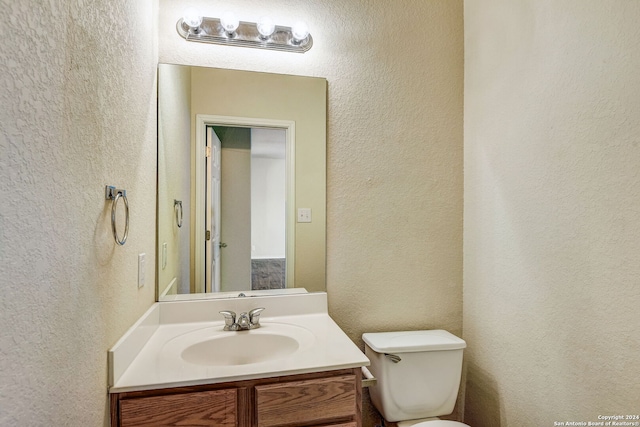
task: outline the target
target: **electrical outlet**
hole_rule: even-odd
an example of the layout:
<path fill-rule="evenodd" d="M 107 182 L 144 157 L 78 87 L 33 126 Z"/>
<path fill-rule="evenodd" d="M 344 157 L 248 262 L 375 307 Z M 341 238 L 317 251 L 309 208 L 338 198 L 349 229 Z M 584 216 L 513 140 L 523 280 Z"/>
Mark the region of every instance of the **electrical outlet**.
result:
<path fill-rule="evenodd" d="M 311 223 L 311 208 L 298 208 L 297 215 L 297 222 L 300 223 Z"/>
<path fill-rule="evenodd" d="M 146 277 L 145 272 L 146 261 L 145 260 L 145 253 L 140 253 L 138 257 L 138 288 L 140 288 L 144 286 Z"/>

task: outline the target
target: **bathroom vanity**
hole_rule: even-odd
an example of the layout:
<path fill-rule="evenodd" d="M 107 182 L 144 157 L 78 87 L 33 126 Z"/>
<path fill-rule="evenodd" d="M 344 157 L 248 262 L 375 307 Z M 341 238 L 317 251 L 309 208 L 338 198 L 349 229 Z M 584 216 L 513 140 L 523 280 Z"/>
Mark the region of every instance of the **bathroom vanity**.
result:
<path fill-rule="evenodd" d="M 290 376 L 279 377 L 188 387 L 180 387 L 147 391 L 115 393 L 111 394 L 111 406 L 112 426 L 178 426 L 178 425 L 259 427 L 293 426 L 345 426 L 355 427 L 361 425 L 361 392 L 360 369 L 349 369 Z"/>
<path fill-rule="evenodd" d="M 111 423 L 112 427 L 143 426 L 174 426 L 178 425 L 260 427 L 293 426 L 361 426 L 361 368 L 370 362 L 328 315 L 325 293 L 289 295 L 156 303 L 122 338 L 109 352 Z M 219 311 L 247 312 L 258 307 L 263 308 L 260 328 L 243 331 L 224 331 L 225 322 Z"/>

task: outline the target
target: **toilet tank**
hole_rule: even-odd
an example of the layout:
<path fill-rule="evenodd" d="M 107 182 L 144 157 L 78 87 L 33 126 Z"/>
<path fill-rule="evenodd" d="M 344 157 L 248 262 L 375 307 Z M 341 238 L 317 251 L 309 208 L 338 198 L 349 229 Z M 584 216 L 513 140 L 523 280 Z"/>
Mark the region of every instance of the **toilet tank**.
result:
<path fill-rule="evenodd" d="M 386 420 L 391 422 L 440 416 L 450 414 L 454 408 L 460 384 L 463 354 L 463 350 L 466 346 L 465 341 L 444 330 L 413 331 L 372 333 L 363 334 L 366 355 L 371 361 L 370 371 L 377 379 L 377 384 L 369 388 L 371 398 L 375 406 Z"/>

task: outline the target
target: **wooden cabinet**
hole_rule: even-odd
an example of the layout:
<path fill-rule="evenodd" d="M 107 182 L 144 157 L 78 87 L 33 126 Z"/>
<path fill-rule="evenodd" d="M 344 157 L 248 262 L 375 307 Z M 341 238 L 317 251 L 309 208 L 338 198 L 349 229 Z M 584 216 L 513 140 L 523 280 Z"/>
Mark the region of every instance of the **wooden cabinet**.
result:
<path fill-rule="evenodd" d="M 255 387 L 256 399 L 257 427 L 272 427 L 292 425 L 314 425 L 334 419 L 349 419 L 353 416 L 356 409 L 356 381 L 353 374 L 332 377 L 263 385 Z"/>
<path fill-rule="evenodd" d="M 111 427 L 219 426 L 225 427 L 361 427 L 361 370 L 357 368 L 335 371 L 207 385 L 132 392 L 115 393 L 111 395 Z"/>
<path fill-rule="evenodd" d="M 238 389 L 225 389 L 208 391 L 183 393 L 160 396 L 142 397 L 131 399 L 125 399 L 120 402 L 120 427 L 126 427 L 143 426 L 147 427 L 189 425 L 231 427 L 237 426 L 238 407 L 237 403 Z"/>

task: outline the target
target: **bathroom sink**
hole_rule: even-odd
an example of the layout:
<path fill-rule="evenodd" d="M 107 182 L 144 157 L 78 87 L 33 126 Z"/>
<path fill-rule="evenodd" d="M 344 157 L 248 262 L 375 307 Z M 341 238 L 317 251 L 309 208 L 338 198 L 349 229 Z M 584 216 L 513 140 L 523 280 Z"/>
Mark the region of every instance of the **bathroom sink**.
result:
<path fill-rule="evenodd" d="M 327 314 L 327 293 L 318 292 L 276 296 L 257 296 L 250 298 L 216 298 L 193 301 L 178 301 L 155 303 L 118 342 L 109 352 L 109 393 L 116 393 L 213 384 L 358 368 L 368 365 L 369 361 L 362 352 Z M 261 328 L 239 331 L 224 331 L 225 319 L 219 311 L 249 312 L 256 307 L 265 307 L 260 319 Z"/>
<path fill-rule="evenodd" d="M 184 334 L 172 340 L 171 345 L 166 348 L 185 362 L 197 365 L 221 367 L 254 364 L 275 361 L 288 357 L 299 351 L 309 348 L 315 340 L 315 336 L 308 329 L 294 325 L 282 323 L 263 323 L 262 327 L 258 329 L 239 331 L 223 331 L 219 328 L 208 327 Z"/>
<path fill-rule="evenodd" d="M 203 365 L 243 365 L 279 359 L 283 358 L 292 354 L 300 347 L 298 341 L 290 336 L 267 333 L 258 334 L 253 331 L 242 331 L 227 335 L 223 335 L 191 345 L 182 352 L 181 357 L 188 362 Z"/>

